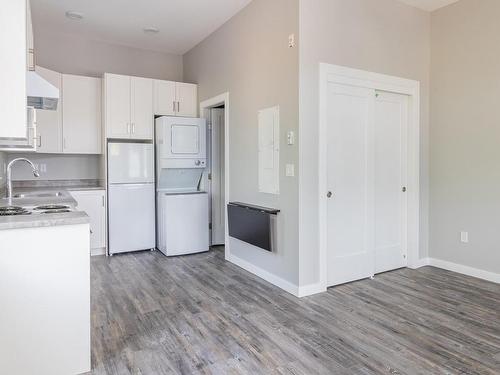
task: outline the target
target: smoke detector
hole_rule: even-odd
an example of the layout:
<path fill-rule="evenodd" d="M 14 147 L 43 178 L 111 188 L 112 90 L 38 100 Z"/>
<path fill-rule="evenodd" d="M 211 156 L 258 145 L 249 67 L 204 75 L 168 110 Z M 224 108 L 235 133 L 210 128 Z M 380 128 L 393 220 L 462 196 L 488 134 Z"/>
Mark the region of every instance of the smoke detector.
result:
<path fill-rule="evenodd" d="M 143 29 L 144 33 L 149 34 L 155 34 L 159 33 L 160 30 L 158 28 L 154 27 L 146 27 L 144 28 Z"/>

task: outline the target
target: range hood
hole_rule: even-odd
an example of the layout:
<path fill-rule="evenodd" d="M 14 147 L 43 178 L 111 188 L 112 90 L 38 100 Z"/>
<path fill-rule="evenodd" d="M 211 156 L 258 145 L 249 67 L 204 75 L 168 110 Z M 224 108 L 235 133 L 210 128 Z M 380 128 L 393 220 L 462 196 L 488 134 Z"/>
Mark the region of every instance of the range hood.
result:
<path fill-rule="evenodd" d="M 34 109 L 55 110 L 57 109 L 59 95 L 59 89 L 54 86 L 44 79 L 34 71 L 27 71 L 26 81 L 27 87 L 27 105 L 36 108 Z"/>

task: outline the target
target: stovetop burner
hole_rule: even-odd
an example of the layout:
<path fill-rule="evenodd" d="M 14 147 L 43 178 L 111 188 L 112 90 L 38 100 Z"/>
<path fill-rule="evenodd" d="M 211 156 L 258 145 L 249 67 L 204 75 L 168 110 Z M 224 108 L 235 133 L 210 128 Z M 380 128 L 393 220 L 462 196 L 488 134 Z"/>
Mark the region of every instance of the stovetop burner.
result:
<path fill-rule="evenodd" d="M 28 211 L 28 210 L 22 207 L 16 206 L 8 206 L 4 207 L 0 207 L 0 216 L 7 216 L 24 215 L 28 215 L 32 213 Z"/>
<path fill-rule="evenodd" d="M 69 212 L 70 207 L 66 205 L 41 205 L 43 206 L 38 206 L 33 209 L 36 210 L 41 210 L 45 211 L 56 210 L 66 210 Z"/>
<path fill-rule="evenodd" d="M 50 209 L 52 210 L 43 211 L 42 214 L 51 214 L 64 213 L 68 213 L 72 211 L 68 209 Z"/>

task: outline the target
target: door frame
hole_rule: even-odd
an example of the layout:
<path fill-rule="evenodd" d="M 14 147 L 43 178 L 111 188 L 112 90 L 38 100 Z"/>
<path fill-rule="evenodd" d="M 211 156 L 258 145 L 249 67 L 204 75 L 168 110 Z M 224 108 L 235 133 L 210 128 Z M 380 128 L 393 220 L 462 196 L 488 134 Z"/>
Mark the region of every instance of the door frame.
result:
<path fill-rule="evenodd" d="M 318 156 L 319 178 L 319 245 L 320 283 L 325 291 L 328 285 L 327 280 L 327 197 L 327 140 L 328 84 L 333 83 L 385 91 L 409 96 L 408 140 L 407 161 L 408 182 L 407 199 L 407 267 L 414 268 L 418 267 L 419 251 L 420 209 L 420 85 L 418 81 L 366 71 L 351 68 L 332 64 L 320 63 L 319 76 L 319 139 Z"/>
<path fill-rule="evenodd" d="M 224 114 L 224 185 L 225 207 L 227 207 L 229 200 L 229 160 L 229 91 L 201 102 L 200 105 L 200 117 L 206 118 L 205 111 L 212 108 L 224 105 L 225 109 Z M 228 227 L 228 216 L 226 212 L 225 219 L 225 242 L 224 246 L 225 252 L 225 259 L 230 260 L 229 234 Z"/>

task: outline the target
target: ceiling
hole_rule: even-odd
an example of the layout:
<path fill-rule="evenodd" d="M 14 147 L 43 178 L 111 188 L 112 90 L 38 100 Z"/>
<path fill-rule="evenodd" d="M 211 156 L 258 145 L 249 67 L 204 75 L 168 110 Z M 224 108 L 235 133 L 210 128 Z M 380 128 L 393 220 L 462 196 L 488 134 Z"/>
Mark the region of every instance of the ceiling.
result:
<path fill-rule="evenodd" d="M 400 1 L 412 6 L 431 12 L 443 7 L 454 3 L 460 0 L 400 0 Z"/>
<path fill-rule="evenodd" d="M 35 31 L 42 30 L 63 33 L 77 34 L 85 38 L 133 47 L 177 54 L 183 54 L 199 43 L 248 4 L 252 0 L 31 0 L 33 23 Z M 84 17 L 80 20 L 70 20 L 64 15 L 68 11 L 80 12 Z M 158 34 L 147 34 L 142 30 L 149 27 L 160 29 Z"/>

